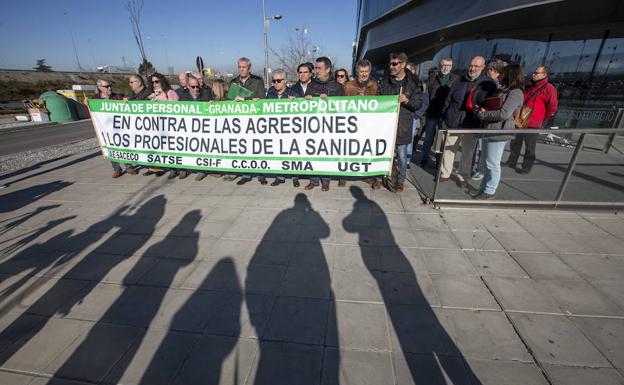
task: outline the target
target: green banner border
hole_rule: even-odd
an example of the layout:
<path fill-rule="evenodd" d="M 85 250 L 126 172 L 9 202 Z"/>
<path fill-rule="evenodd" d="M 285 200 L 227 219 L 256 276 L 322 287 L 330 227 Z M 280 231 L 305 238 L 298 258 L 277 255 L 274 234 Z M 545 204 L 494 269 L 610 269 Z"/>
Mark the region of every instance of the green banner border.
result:
<path fill-rule="evenodd" d="M 394 95 L 386 96 L 369 96 L 316 98 L 312 99 L 298 98 L 285 100 L 283 99 L 267 99 L 239 101 L 200 102 L 188 101 L 128 101 L 118 100 L 88 99 L 89 108 L 91 113 L 100 114 L 133 115 L 146 115 L 183 116 L 256 116 L 305 115 L 348 114 L 381 114 L 396 113 L 399 109 L 398 97 Z M 263 104 L 281 104 L 298 103 L 303 104 L 322 101 L 328 102 L 341 101 L 361 101 L 363 100 L 377 100 L 379 104 L 375 111 L 364 111 L 344 109 L 335 111 L 321 111 L 317 108 L 303 112 L 299 111 L 294 112 L 290 111 L 286 112 L 264 112 Z M 127 103 L 134 104 L 153 104 L 166 105 L 185 104 L 197 106 L 201 113 L 199 114 L 193 114 L 177 112 L 123 112 L 101 111 L 102 103 L 121 104 Z M 254 112 L 210 113 L 208 109 L 209 106 L 225 105 L 229 104 L 241 106 L 246 104 L 255 106 L 258 111 Z"/>
<path fill-rule="evenodd" d="M 185 153 L 167 152 L 155 150 L 141 150 L 127 149 L 105 146 L 102 147 L 110 151 L 114 151 L 141 154 L 153 154 L 169 156 L 181 156 L 198 158 L 202 157 L 207 158 L 236 159 L 245 160 L 285 160 L 308 161 L 339 161 L 362 162 L 376 162 L 391 161 L 392 157 L 362 158 L 340 158 L 318 157 L 299 157 L 277 156 L 245 156 L 225 155 L 203 154 L 193 154 Z"/>
<path fill-rule="evenodd" d="M 388 172 L 381 171 L 363 172 L 348 172 L 343 173 L 339 172 L 317 171 L 307 171 L 273 170 L 251 169 L 242 169 L 238 168 L 234 169 L 216 168 L 212 167 L 194 166 L 183 165 L 183 166 L 135 161 L 129 161 L 117 159 L 109 157 L 105 157 L 106 159 L 116 163 L 119 163 L 133 165 L 140 165 L 150 167 L 159 167 L 167 169 L 175 168 L 178 169 L 185 169 L 205 171 L 214 171 L 227 173 L 244 174 L 265 174 L 288 175 L 299 175 L 322 176 L 343 176 L 347 177 L 352 176 L 383 176 L 388 175 Z"/>

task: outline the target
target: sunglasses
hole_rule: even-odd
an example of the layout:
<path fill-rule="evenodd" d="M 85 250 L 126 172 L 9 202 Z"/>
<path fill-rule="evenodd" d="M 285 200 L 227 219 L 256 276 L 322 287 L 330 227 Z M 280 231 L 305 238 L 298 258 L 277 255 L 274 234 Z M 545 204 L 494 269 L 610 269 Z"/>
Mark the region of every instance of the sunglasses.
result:
<path fill-rule="evenodd" d="M 335 76 L 338 78 L 345 78 L 346 76 L 342 74 L 338 75 Z"/>
<path fill-rule="evenodd" d="M 202 87 L 198 86 L 189 86 L 189 88 L 194 89 L 198 89 Z"/>
<path fill-rule="evenodd" d="M 389 62 L 389 65 L 392 66 L 396 66 L 404 62 L 400 61 L 396 61 L 398 62 Z"/>
<path fill-rule="evenodd" d="M 160 83 L 160 80 L 156 79 L 151 81 L 153 83 Z"/>
<path fill-rule="evenodd" d="M 111 85 L 103 85 L 99 87 L 107 88 L 111 88 Z"/>
<path fill-rule="evenodd" d="M 274 84 L 283 82 L 286 79 L 273 79 L 272 82 Z"/>

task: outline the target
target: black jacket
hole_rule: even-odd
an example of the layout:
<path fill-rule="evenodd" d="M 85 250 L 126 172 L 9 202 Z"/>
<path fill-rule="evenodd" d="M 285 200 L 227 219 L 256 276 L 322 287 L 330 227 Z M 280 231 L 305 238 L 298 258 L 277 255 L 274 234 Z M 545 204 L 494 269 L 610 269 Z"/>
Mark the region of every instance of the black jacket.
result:
<path fill-rule="evenodd" d="M 448 95 L 446 99 L 443 111 L 444 115 L 444 122 L 447 128 L 479 128 L 481 122 L 472 111 L 466 108 L 467 99 L 473 85 L 476 89 L 474 93 L 473 104 L 477 105 L 482 103 L 486 95 L 494 95 L 497 91 L 497 87 L 495 82 L 487 76 L 484 70 L 480 76 L 473 81 L 466 75 L 457 80 L 451 87 Z"/>
<path fill-rule="evenodd" d="M 437 119 L 443 117 L 443 110 L 447 96 L 448 96 L 451 86 L 459 79 L 459 75 L 451 74 L 449 75 L 449 79 L 446 85 L 441 85 L 439 77 L 439 72 L 431 75 L 426 82 L 429 98 L 429 106 L 427 110 L 427 117 Z"/>
<path fill-rule="evenodd" d="M 245 84 L 241 83 L 240 76 L 235 77 L 229 84 L 236 83 L 253 92 L 252 96 L 245 99 L 250 99 L 257 98 L 261 99 L 265 97 L 266 91 L 264 87 L 264 83 L 263 79 L 255 75 L 251 74 L 250 75 Z"/>
<path fill-rule="evenodd" d="M 345 95 L 343 86 L 335 81 L 331 76 L 327 81 L 321 81 L 317 79 L 313 79 L 308 86 L 305 93 L 305 96 L 320 96 L 321 94 L 325 94 L 328 96 L 343 96 Z"/>
<path fill-rule="evenodd" d="M 214 100 L 214 96 L 211 88 L 209 87 L 201 87 L 197 99 L 193 99 L 188 89 L 184 90 L 179 96 L 179 100 L 182 101 L 212 101 Z"/>
<path fill-rule="evenodd" d="M 128 100 L 149 100 L 149 96 L 154 92 L 152 90 L 146 87 L 145 86 L 142 90 L 137 93 L 133 92 L 135 91 L 131 91 L 128 95 Z"/>
<path fill-rule="evenodd" d="M 281 96 L 281 98 L 276 89 L 273 86 L 268 89 L 266 96 L 266 99 L 277 99 L 293 97 L 300 97 L 300 95 L 290 87 L 287 86 L 284 90 Z"/>
<path fill-rule="evenodd" d="M 290 89 L 296 93 L 297 93 L 298 97 L 302 97 L 306 94 L 305 93 L 302 86 L 301 85 L 300 81 L 297 81 Z M 312 82 L 308 83 L 308 87 L 309 87 L 311 83 Z"/>
<path fill-rule="evenodd" d="M 403 92 L 409 100 L 407 103 L 401 103 L 399 114 L 396 144 L 401 145 L 412 143 L 413 138 L 412 133 L 414 114 L 420 107 L 422 102 L 421 96 L 423 89 L 420 80 L 408 71 L 406 71 L 406 76 L 404 82 L 400 82 L 391 77 L 381 79 L 378 83 L 377 95 L 398 95 L 403 85 Z"/>

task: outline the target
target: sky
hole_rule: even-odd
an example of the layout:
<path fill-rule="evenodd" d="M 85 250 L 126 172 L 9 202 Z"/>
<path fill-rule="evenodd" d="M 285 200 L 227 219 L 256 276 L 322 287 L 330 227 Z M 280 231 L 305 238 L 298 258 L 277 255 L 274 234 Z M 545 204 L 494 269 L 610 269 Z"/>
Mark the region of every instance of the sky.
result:
<path fill-rule="evenodd" d="M 125 0 L 60 0 L 50 1 L 38 0 L 24 1 L 8 0 L 3 2 L 0 16 L 0 69 L 29 69 L 34 66 L 37 59 L 43 59 L 55 70 L 78 70 L 72 42 L 73 37 L 81 66 L 88 70 L 100 65 L 121 66 L 124 62 L 136 68 L 140 62 L 140 54 L 133 36 Z M 142 28 L 147 57 L 161 73 L 171 65 L 176 72 L 195 69 L 195 56 L 202 55 L 205 66 L 224 71 L 235 69 L 237 57 L 246 56 L 252 60 L 252 72 L 261 74 L 264 60 L 262 10 L 262 0 L 241 0 L 235 1 L 213 0 L 145 0 L 142 15 Z M 350 67 L 352 46 L 356 31 L 356 12 L 357 0 L 318 0 L 314 1 L 282 0 L 266 0 L 267 16 L 279 14 L 284 18 L 271 22 L 268 35 L 270 48 L 279 49 L 298 28 L 307 28 L 309 41 L 340 66 Z"/>

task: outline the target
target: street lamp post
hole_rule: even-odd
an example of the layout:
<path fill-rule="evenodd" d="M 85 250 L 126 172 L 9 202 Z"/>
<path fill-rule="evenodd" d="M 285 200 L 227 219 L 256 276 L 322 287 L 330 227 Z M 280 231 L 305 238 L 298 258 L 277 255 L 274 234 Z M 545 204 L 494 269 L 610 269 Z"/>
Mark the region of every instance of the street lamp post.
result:
<path fill-rule="evenodd" d="M 267 17 L 266 15 L 265 0 L 262 0 L 263 14 L 264 39 L 264 78 L 265 88 L 269 87 L 268 71 L 269 67 L 268 60 L 268 29 L 271 19 L 279 20 L 283 17 L 279 14 L 271 17 Z"/>

